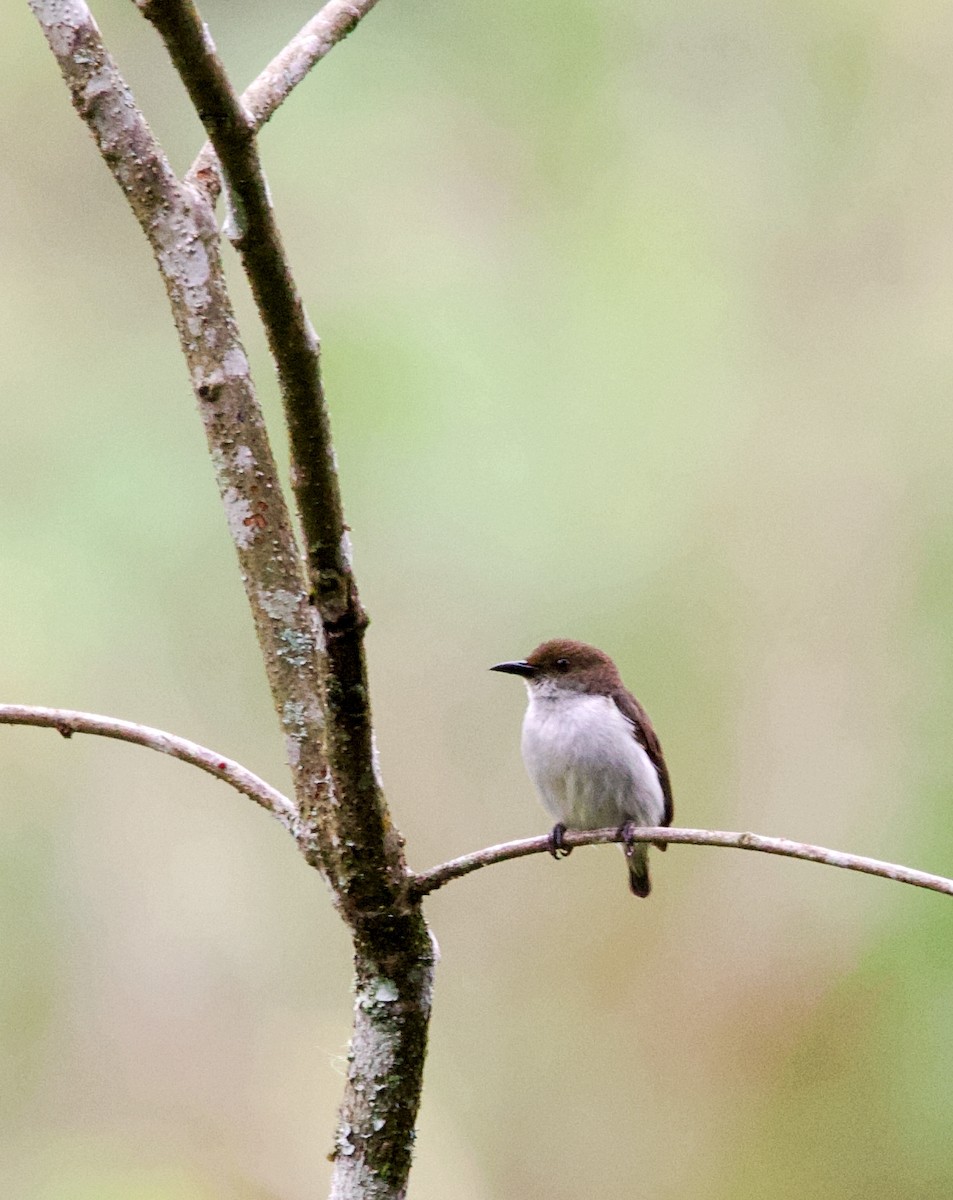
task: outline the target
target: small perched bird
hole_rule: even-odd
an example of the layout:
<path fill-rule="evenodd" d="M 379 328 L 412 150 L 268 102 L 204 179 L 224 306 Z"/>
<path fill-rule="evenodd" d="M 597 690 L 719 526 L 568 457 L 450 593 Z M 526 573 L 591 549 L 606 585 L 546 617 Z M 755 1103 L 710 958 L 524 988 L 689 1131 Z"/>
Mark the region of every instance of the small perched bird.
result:
<path fill-rule="evenodd" d="M 521 750 L 524 764 L 545 808 L 557 820 L 549 841 L 554 858 L 570 853 L 562 838 L 567 829 L 587 830 L 615 826 L 670 826 L 674 814 L 671 785 L 659 742 L 644 708 L 624 686 L 612 658 L 595 647 L 565 638 L 543 642 L 526 659 L 498 663 L 490 669 L 523 677 L 530 697 L 522 726 Z M 643 898 L 650 893 L 647 844 L 624 843 L 632 893 Z"/>

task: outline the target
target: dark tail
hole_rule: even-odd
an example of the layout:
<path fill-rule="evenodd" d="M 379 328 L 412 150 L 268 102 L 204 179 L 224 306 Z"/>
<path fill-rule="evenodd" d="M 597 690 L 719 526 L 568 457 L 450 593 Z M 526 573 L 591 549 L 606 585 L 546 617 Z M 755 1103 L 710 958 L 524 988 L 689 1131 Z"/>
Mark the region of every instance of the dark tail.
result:
<path fill-rule="evenodd" d="M 644 898 L 650 894 L 651 888 L 648 865 L 648 847 L 643 843 L 635 843 L 630 846 L 623 846 L 628 868 L 630 889 L 634 895 Z"/>

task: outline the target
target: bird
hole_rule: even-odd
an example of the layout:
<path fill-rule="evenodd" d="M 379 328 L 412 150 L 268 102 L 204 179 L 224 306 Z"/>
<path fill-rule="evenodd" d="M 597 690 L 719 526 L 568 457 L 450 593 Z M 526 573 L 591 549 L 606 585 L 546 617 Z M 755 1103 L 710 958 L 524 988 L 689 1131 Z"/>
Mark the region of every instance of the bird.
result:
<path fill-rule="evenodd" d="M 529 698 L 522 726 L 521 749 L 524 765 L 545 809 L 556 821 L 549 839 L 549 850 L 557 859 L 571 852 L 562 839 L 567 829 L 587 830 L 618 826 L 623 837 L 630 889 L 639 898 L 651 893 L 647 844 L 625 841 L 626 826 L 670 826 L 673 818 L 672 788 L 662 749 L 646 711 L 624 685 L 612 657 L 591 645 L 568 639 L 555 639 L 542 642 L 524 659 L 496 663 L 491 670 L 523 677 Z M 665 851 L 666 843 L 655 843 Z"/>

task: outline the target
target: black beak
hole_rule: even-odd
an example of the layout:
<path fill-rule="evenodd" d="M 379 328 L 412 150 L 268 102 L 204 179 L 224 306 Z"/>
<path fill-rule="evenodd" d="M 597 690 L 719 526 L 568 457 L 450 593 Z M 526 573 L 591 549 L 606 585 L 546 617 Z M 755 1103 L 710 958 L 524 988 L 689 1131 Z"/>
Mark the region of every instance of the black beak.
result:
<path fill-rule="evenodd" d="M 537 668 L 524 660 L 510 661 L 498 663 L 490 668 L 490 670 L 504 673 L 508 673 L 528 678 L 534 677 L 537 673 Z"/>

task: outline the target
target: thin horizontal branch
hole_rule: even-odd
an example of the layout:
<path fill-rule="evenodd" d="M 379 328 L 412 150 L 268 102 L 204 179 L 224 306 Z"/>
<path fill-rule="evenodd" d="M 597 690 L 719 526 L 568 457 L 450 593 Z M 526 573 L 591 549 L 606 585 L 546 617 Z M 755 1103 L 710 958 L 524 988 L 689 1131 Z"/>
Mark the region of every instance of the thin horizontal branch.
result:
<path fill-rule="evenodd" d="M 953 880 L 903 866 L 787 839 L 762 836 L 748 832 L 730 832 L 680 828 L 646 827 L 628 831 L 630 840 L 638 842 L 687 844 L 736 848 L 806 860 L 886 878 L 915 886 L 953 895 Z M 413 876 L 409 884 L 410 893 L 418 898 L 436 890 L 452 880 L 496 863 L 549 851 L 551 838 L 545 835 L 493 846 L 455 859 Z M 563 841 L 567 848 L 621 842 L 623 837 L 618 827 L 591 831 L 566 831 Z"/>
<path fill-rule="evenodd" d="M 255 131 L 260 129 L 317 62 L 350 33 L 357 24 L 376 4 L 379 0 L 330 0 L 273 59 L 241 95 L 241 103 Z M 214 193 L 215 185 L 211 177 L 215 175 L 216 153 L 209 141 L 201 150 L 187 176 L 190 181 L 201 179 L 211 184 L 210 191 Z"/>
<path fill-rule="evenodd" d="M 54 729 L 67 739 L 76 733 L 91 734 L 123 741 L 151 749 L 186 762 L 223 781 L 254 801 L 277 818 L 280 823 L 293 834 L 297 834 L 298 814 L 292 801 L 239 763 L 194 742 L 159 729 L 107 716 L 73 710 L 21 705 L 0 705 L 0 724 L 33 726 Z"/>

